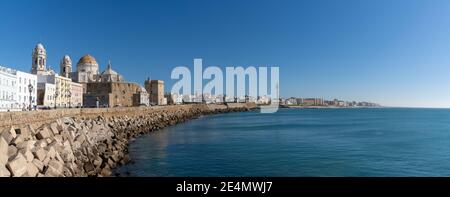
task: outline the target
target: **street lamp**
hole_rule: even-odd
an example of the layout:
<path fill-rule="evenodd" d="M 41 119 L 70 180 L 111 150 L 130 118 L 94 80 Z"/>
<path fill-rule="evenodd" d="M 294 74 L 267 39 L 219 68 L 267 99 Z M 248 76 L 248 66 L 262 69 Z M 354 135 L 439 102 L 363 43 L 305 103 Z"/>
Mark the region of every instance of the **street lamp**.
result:
<path fill-rule="evenodd" d="M 30 101 L 29 105 L 29 109 L 31 112 L 32 108 L 32 99 L 33 85 L 30 83 L 28 86 L 29 94 L 30 92 L 29 101 Z"/>
<path fill-rule="evenodd" d="M 71 106 L 72 102 L 71 104 L 71 98 L 72 94 L 70 90 L 68 90 L 69 104 L 69 108 L 73 107 Z"/>
<path fill-rule="evenodd" d="M 57 98 L 59 94 L 58 95 L 58 90 L 55 91 L 54 105 L 55 110 L 57 107 L 57 103 L 56 105 Z"/>
<path fill-rule="evenodd" d="M 100 100 L 99 97 L 96 97 L 96 108 L 99 108 L 99 104 Z"/>

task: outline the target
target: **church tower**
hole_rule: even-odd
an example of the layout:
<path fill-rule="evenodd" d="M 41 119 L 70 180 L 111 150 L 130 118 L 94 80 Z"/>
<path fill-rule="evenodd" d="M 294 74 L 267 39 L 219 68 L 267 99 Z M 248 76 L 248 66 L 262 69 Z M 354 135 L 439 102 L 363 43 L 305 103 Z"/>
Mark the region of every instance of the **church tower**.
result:
<path fill-rule="evenodd" d="M 45 73 L 46 71 L 46 51 L 44 47 L 40 42 L 33 50 L 32 55 L 32 74 L 38 74 Z"/>
<path fill-rule="evenodd" d="M 67 78 L 70 78 L 70 75 L 72 71 L 72 63 L 71 58 L 67 55 L 65 55 L 61 61 L 60 64 L 60 75 Z"/>
<path fill-rule="evenodd" d="M 145 90 L 146 88 L 147 93 L 149 93 L 150 95 L 151 91 L 151 83 L 150 76 L 146 81 L 145 79 L 144 86 Z"/>

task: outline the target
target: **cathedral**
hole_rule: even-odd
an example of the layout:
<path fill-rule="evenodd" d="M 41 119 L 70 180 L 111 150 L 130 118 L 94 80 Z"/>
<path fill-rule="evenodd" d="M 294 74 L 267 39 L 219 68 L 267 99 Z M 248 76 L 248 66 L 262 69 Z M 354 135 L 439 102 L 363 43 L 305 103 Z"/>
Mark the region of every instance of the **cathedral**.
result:
<path fill-rule="evenodd" d="M 99 65 L 94 57 L 88 54 L 79 59 L 76 70 L 75 72 L 72 72 L 72 62 L 71 58 L 67 55 L 64 56 L 60 62 L 60 75 L 67 78 L 71 78 L 75 82 L 81 83 L 83 84 L 97 82 L 125 82 L 122 76 L 112 69 L 111 63 L 109 62 L 106 69 L 101 73 L 99 71 Z M 33 50 L 32 55 L 32 74 L 43 75 L 54 74 L 54 71 L 50 69 L 46 70 L 46 61 L 47 57 L 46 50 L 43 45 L 39 43 Z"/>
<path fill-rule="evenodd" d="M 71 64 L 70 57 L 65 56 L 61 62 L 61 70 L 66 70 L 70 71 L 70 75 L 73 80 L 79 83 L 85 84 L 89 83 L 102 82 L 125 82 L 122 76 L 112 69 L 111 63 L 109 63 L 106 69 L 100 74 L 99 71 L 99 66 L 95 58 L 89 54 L 80 58 L 77 64 L 77 68 L 76 72 L 71 72 Z"/>
<path fill-rule="evenodd" d="M 94 57 L 88 54 L 80 58 L 76 65 L 76 69 L 73 71 L 71 58 L 66 54 L 60 61 L 60 71 L 58 76 L 52 69 L 46 69 L 46 62 L 47 54 L 43 44 L 39 44 L 33 49 L 32 58 L 32 73 L 38 75 L 38 96 L 40 101 L 39 105 L 61 107 L 73 106 L 73 103 L 83 103 L 77 106 L 93 107 L 106 106 L 110 107 L 123 106 L 134 106 L 149 105 L 149 94 L 138 84 L 130 82 L 126 82 L 122 76 L 112 69 L 111 61 L 109 62 L 104 71 L 100 73 L 99 65 Z M 77 102 L 74 98 L 78 98 L 82 102 Z M 46 102 L 47 98 L 52 99 L 52 101 Z"/>

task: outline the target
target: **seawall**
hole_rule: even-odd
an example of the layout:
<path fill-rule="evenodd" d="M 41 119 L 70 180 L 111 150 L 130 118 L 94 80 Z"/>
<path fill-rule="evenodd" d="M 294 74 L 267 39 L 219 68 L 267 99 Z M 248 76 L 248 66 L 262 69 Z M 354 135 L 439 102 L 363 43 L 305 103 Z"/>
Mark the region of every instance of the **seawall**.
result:
<path fill-rule="evenodd" d="M 110 176 L 113 169 L 120 165 L 126 164 L 129 160 L 127 147 L 129 139 L 147 133 L 175 124 L 207 114 L 243 111 L 247 111 L 257 107 L 254 103 L 230 103 L 226 105 L 202 104 L 147 107 L 115 108 L 87 109 L 63 109 L 43 111 L 0 113 L 0 177 L 68 177 L 99 176 Z"/>

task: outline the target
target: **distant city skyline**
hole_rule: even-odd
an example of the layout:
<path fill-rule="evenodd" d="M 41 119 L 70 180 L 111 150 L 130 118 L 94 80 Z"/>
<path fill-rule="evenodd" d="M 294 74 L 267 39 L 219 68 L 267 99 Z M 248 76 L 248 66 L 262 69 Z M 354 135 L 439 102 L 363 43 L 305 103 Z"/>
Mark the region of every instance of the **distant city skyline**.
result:
<path fill-rule="evenodd" d="M 305 97 L 376 102 L 384 106 L 413 107 L 450 107 L 450 33 L 450 1 L 429 1 L 413 0 L 383 1 L 286 1 L 281 2 L 259 1 L 144 1 L 93 0 L 67 1 L 46 0 L 40 1 L 23 0 L 19 1 L 1 1 L 0 25 L 0 36 L 3 46 L 0 50 L 0 65 L 28 72 L 31 67 L 31 53 L 36 43 L 43 43 L 47 49 L 48 59 L 47 65 L 59 72 L 59 61 L 68 54 L 74 63 L 87 54 L 94 56 L 103 71 L 110 60 L 113 67 L 127 80 L 143 84 L 148 77 L 165 81 L 167 92 L 176 81 L 170 79 L 171 70 L 178 66 L 193 67 L 193 59 L 202 58 L 205 66 L 280 66 L 280 97 Z"/>

